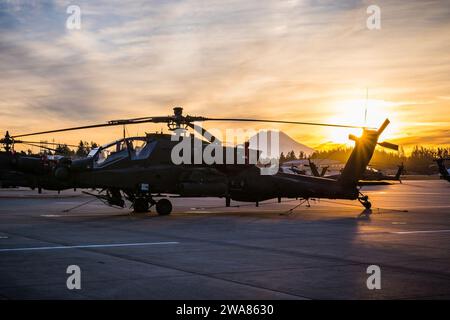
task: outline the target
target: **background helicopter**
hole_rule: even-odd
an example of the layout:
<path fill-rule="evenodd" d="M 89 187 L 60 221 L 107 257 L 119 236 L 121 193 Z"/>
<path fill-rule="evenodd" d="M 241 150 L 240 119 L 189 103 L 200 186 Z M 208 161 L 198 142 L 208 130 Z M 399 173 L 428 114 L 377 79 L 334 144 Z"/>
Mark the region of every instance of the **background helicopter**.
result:
<path fill-rule="evenodd" d="M 389 123 L 387 119 L 378 130 L 362 127 L 363 133 L 361 137 L 349 136 L 356 143 L 340 177 L 336 180 L 319 177 L 283 173 L 279 172 L 274 175 L 261 175 L 259 167 L 246 161 L 242 164 L 187 164 L 175 165 L 171 160 L 171 151 L 178 142 L 170 140 L 172 135 L 159 133 L 121 139 L 92 150 L 86 158 L 75 160 L 65 157 L 46 157 L 42 158 L 19 155 L 13 151 L 13 144 L 18 143 L 27 143 L 16 138 L 37 135 L 85 129 L 143 123 L 166 123 L 170 130 L 193 128 L 206 139 L 200 142 L 203 149 L 217 139 L 207 131 L 194 126 L 193 122 L 219 121 L 261 122 L 327 126 L 346 128 L 355 128 L 355 126 L 302 122 L 238 118 L 212 118 L 184 115 L 181 107 L 175 107 L 173 115 L 160 117 L 145 117 L 110 121 L 106 123 L 53 130 L 10 136 L 9 132 L 1 141 L 5 148 L 0 157 L 3 175 L 16 175 L 16 185 L 42 189 L 59 190 L 74 188 L 100 189 L 99 194 L 91 194 L 105 201 L 110 205 L 125 206 L 125 199 L 131 201 L 136 212 L 145 212 L 154 204 L 159 215 L 171 214 L 172 208 L 171 202 L 162 195 L 172 195 L 182 197 L 224 197 L 228 207 L 231 200 L 255 202 L 257 206 L 260 201 L 276 198 L 280 201 L 282 197 L 307 199 L 322 198 L 359 200 L 366 208 L 372 207 L 367 197 L 360 193 L 357 184 L 365 170 L 377 144 L 392 148 L 397 146 L 387 143 L 378 143 L 378 138 Z M 236 154 L 240 151 L 234 146 L 231 151 Z M 153 198 L 163 197 L 158 201 Z M 248 158 L 245 151 L 244 158 Z"/>
<path fill-rule="evenodd" d="M 395 175 L 388 175 L 371 167 L 367 167 L 358 183 L 359 186 L 376 185 L 380 185 L 391 184 L 387 181 L 398 181 L 402 184 L 401 177 L 404 171 L 404 167 L 403 163 L 399 165 L 397 171 Z M 327 166 L 323 167 L 320 173 L 316 164 L 309 159 L 309 166 L 313 175 L 316 176 L 326 177 L 332 179 L 339 179 L 340 174 L 334 175 L 325 175 L 328 168 Z M 391 145 L 390 149 L 397 150 L 396 145 Z"/>
<path fill-rule="evenodd" d="M 444 179 L 450 182 L 450 169 L 447 169 L 444 162 L 450 160 L 450 158 L 439 158 L 434 160 L 437 163 L 441 179 Z"/>

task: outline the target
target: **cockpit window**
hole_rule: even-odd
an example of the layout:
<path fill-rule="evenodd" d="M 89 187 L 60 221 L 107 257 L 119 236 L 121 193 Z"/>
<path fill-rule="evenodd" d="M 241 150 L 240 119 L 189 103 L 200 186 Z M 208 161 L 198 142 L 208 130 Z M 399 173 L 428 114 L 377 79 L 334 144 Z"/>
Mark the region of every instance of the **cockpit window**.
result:
<path fill-rule="evenodd" d="M 110 162 L 115 161 L 128 157 L 128 151 L 126 142 L 122 140 L 106 146 L 102 146 L 99 151 L 97 157 L 95 161 L 97 165 L 101 165 L 105 163 L 109 163 Z"/>
<path fill-rule="evenodd" d="M 130 147 L 132 147 L 132 160 L 141 160 L 146 159 L 150 156 L 154 149 L 157 143 L 156 141 L 148 142 L 145 140 L 139 140 L 135 139 L 137 140 L 130 141 Z"/>
<path fill-rule="evenodd" d="M 149 157 L 156 147 L 157 141 L 148 142 L 146 138 L 142 137 L 138 137 L 134 138 L 129 138 L 111 143 L 92 150 L 87 157 L 94 157 L 94 166 L 102 166 L 108 163 L 110 163 L 126 158 L 130 155 L 132 160 L 141 160 L 149 158 Z"/>
<path fill-rule="evenodd" d="M 132 151 L 132 155 L 135 157 L 139 157 L 139 155 L 142 151 L 146 145 L 146 140 L 135 139 L 130 141 L 130 146 Z"/>
<path fill-rule="evenodd" d="M 95 155 L 97 152 L 99 148 L 98 147 L 93 149 L 89 152 L 89 153 L 87 157 L 89 158 L 95 156 Z"/>

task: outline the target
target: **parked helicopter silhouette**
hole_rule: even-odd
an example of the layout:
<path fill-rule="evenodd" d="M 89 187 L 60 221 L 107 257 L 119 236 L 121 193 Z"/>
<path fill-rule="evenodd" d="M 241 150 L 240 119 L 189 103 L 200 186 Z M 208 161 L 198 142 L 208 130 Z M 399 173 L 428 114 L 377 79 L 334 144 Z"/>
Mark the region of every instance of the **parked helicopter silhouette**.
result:
<path fill-rule="evenodd" d="M 441 179 L 444 179 L 450 182 L 450 169 L 447 169 L 444 162 L 450 160 L 450 158 L 440 158 L 433 160 L 437 163 Z"/>
<path fill-rule="evenodd" d="M 387 181 L 399 181 L 401 184 L 401 176 L 404 171 L 404 163 L 398 166 L 398 169 L 395 175 L 387 175 L 380 171 L 372 168 L 371 167 L 367 167 L 362 176 L 360 181 L 358 183 L 359 186 L 376 185 L 385 185 L 390 183 Z M 325 176 L 326 172 L 328 168 L 327 166 L 323 167 L 321 173 L 319 173 L 317 165 L 309 159 L 309 166 L 313 175 L 315 176 L 326 177 L 332 179 L 339 179 L 340 175 L 341 174 Z"/>
<path fill-rule="evenodd" d="M 313 163 L 309 157 L 308 160 L 308 165 L 306 166 L 309 166 L 311 171 L 312 175 L 318 177 L 324 177 L 329 167 L 327 166 L 322 167 L 320 174 L 317 166 L 314 162 Z"/>
<path fill-rule="evenodd" d="M 110 121 L 106 123 L 53 130 L 10 136 L 9 132 L 1 142 L 7 150 L 0 155 L 3 175 L 12 174 L 18 176 L 15 185 L 41 189 L 60 190 L 75 188 L 88 188 L 101 190 L 98 194 L 88 193 L 101 199 L 110 205 L 124 207 L 126 200 L 131 201 L 135 212 L 145 212 L 154 205 L 158 214 L 165 215 L 172 213 L 172 205 L 167 196 L 188 197 L 218 197 L 225 198 L 226 206 L 230 206 L 230 200 L 254 202 L 258 205 L 260 201 L 276 198 L 280 201 L 282 197 L 307 199 L 320 198 L 357 200 L 366 208 L 372 207 L 367 197 L 358 190 L 358 182 L 361 178 L 377 144 L 389 148 L 396 146 L 386 142 L 378 143 L 378 138 L 390 122 L 387 118 L 378 130 L 360 127 L 364 130 L 361 137 L 349 136 L 356 143 L 339 179 L 290 174 L 279 172 L 273 175 L 261 175 L 259 166 L 248 162 L 248 148 L 244 153 L 244 162 L 240 164 L 207 163 L 193 164 L 174 164 L 171 158 L 171 152 L 178 142 L 172 140 L 172 135 L 159 133 L 121 139 L 92 150 L 86 158 L 75 160 L 62 156 L 40 158 L 20 155 L 13 151 L 14 143 L 25 143 L 17 138 L 29 136 L 94 128 L 147 123 L 166 123 L 171 131 L 194 129 L 205 139 L 200 141 L 192 135 L 195 144 L 200 142 L 202 151 L 217 139 L 205 129 L 194 126 L 193 122 L 216 121 L 280 123 L 354 128 L 355 126 L 289 121 L 233 118 L 212 118 L 184 115 L 181 107 L 175 107 L 173 115 L 160 117 L 145 117 Z M 231 152 L 239 154 L 238 148 L 233 146 Z M 222 147 L 225 153 L 230 147 Z"/>

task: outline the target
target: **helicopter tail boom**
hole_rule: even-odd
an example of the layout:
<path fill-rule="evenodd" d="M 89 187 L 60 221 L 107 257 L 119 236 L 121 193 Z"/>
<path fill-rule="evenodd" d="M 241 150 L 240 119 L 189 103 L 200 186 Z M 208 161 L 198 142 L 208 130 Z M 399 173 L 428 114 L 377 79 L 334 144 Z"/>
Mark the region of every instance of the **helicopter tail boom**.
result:
<path fill-rule="evenodd" d="M 378 138 L 390 122 L 387 118 L 378 130 L 372 130 L 364 129 L 361 137 L 356 137 L 352 135 L 348 137 L 356 142 L 355 146 L 345 166 L 341 175 L 338 180 L 338 182 L 344 185 L 349 185 L 356 186 L 358 182 L 362 177 L 373 155 L 375 148 L 378 143 Z"/>

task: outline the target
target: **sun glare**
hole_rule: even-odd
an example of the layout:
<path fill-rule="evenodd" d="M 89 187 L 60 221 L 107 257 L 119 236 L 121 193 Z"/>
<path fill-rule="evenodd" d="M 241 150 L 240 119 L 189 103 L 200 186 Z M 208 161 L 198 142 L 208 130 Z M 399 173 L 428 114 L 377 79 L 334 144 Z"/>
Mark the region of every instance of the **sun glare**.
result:
<path fill-rule="evenodd" d="M 388 118 L 391 122 L 380 138 L 381 141 L 390 137 L 397 131 L 394 118 L 395 118 L 394 108 L 397 104 L 389 101 L 369 99 L 369 100 L 362 99 L 360 100 L 353 100 L 341 101 L 332 106 L 332 110 L 334 110 L 335 114 L 326 119 L 328 123 L 361 126 L 372 128 L 379 128 L 385 119 Z M 359 136 L 363 133 L 361 129 L 346 129 L 329 127 L 326 134 L 329 141 L 338 144 L 353 145 L 352 141 L 348 139 L 350 133 Z M 366 109 L 367 105 L 367 114 L 365 117 Z"/>

